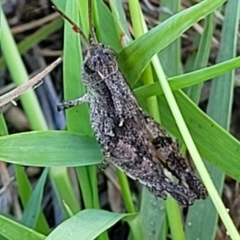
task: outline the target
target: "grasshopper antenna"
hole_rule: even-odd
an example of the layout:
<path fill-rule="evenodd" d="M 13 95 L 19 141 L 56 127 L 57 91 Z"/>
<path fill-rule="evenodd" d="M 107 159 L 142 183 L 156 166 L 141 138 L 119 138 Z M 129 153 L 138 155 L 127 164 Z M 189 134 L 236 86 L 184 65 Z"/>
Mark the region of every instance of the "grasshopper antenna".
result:
<path fill-rule="evenodd" d="M 85 34 L 83 32 L 78 26 L 78 25 L 73 22 L 67 15 L 60 10 L 54 5 L 53 4 L 53 8 L 60 14 L 62 18 L 69 22 L 72 26 L 72 28 L 75 32 L 80 34 L 86 43 L 87 43 L 88 47 L 90 47 L 91 43 L 89 43 L 89 41 Z"/>
<path fill-rule="evenodd" d="M 90 44 L 93 45 L 97 45 L 98 43 L 95 32 L 94 27 L 93 21 L 92 8 L 92 0 L 88 0 L 88 14 L 89 18 L 90 32 L 91 37 L 90 38 Z"/>

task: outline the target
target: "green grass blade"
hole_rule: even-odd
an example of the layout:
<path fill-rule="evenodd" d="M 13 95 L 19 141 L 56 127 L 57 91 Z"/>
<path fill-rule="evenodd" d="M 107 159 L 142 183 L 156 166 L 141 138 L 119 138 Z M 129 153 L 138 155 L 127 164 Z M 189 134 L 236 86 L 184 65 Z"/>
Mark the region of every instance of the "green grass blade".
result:
<path fill-rule="evenodd" d="M 4 136 L 8 134 L 8 131 L 6 123 L 3 115 L 1 113 L 0 115 L 0 136 Z"/>
<path fill-rule="evenodd" d="M 199 3 L 177 14 L 165 21 L 161 24 L 142 36 L 138 39 L 125 48 L 119 53 L 118 57 L 120 68 L 123 72 L 126 78 L 131 84 L 138 80 L 143 70 L 149 62 L 153 55 L 157 53 L 176 39 L 186 30 L 195 23 L 205 16 L 213 11 L 218 7 L 226 1 L 224 0 L 207 0 Z"/>
<path fill-rule="evenodd" d="M 120 43 L 120 35 L 118 35 L 116 29 L 115 25 L 114 20 L 109 10 L 103 1 L 96 1 L 97 5 L 98 13 L 98 22 L 99 20 L 97 27 L 97 35 L 100 42 L 106 44 L 110 46 L 115 50 L 119 50 L 123 48 L 122 47 Z"/>
<path fill-rule="evenodd" d="M 157 58 L 155 58 L 153 63 L 159 80 L 163 89 L 166 98 L 170 107 L 172 113 L 186 145 L 193 160 L 204 183 L 206 187 L 214 205 L 220 216 L 229 234 L 233 238 L 240 239 L 240 238 L 236 229 L 222 202 L 210 177 L 202 161 L 197 148 L 195 144 L 183 118 L 182 114 L 179 109 L 175 98 L 166 79 L 163 71 L 159 63 Z"/>
<path fill-rule="evenodd" d="M 187 239 L 200 238 L 206 239 L 210 239 L 215 233 L 215 221 L 213 221 L 217 218 L 211 215 L 213 211 L 215 216 L 217 216 L 217 213 L 210 199 L 206 199 L 204 202 L 200 201 L 195 204 L 191 207 L 189 209 L 186 222 L 185 230 Z M 207 16 L 204 25 L 204 30 L 200 40 L 197 55 L 195 59 L 194 66 L 192 66 L 192 69 L 196 70 L 207 66 L 209 56 L 212 39 L 213 27 L 213 14 L 209 14 L 211 15 Z M 187 89 L 187 93 L 190 98 L 197 104 L 198 104 L 203 83 L 198 84 L 193 86 Z M 211 209 L 203 211 L 203 207 L 207 205 L 211 205 Z M 210 173 L 212 178 L 216 187 L 215 174 Z M 203 231 L 199 230 L 201 229 L 206 229 Z M 218 192 L 219 190 L 218 186 L 217 188 Z M 222 183 L 222 181 L 219 182 Z"/>
<path fill-rule="evenodd" d="M 132 197 L 128 181 L 127 177 L 122 171 L 118 170 L 117 171 L 117 177 L 118 175 L 119 184 L 121 188 L 122 192 L 122 196 L 126 209 L 126 210 L 128 213 L 132 213 L 136 212 L 132 198 Z"/>
<path fill-rule="evenodd" d="M 89 210 L 84 210 L 79 213 L 75 215 L 58 226 L 45 240 L 57 240 L 62 239 L 66 240 L 79 239 L 79 236 L 81 236 L 81 240 L 93 240 L 98 236 L 116 223 L 123 218 L 127 216 L 126 214 L 114 213 L 101 210 L 87 209 Z"/>
<path fill-rule="evenodd" d="M 181 74 L 181 65 L 180 42 L 180 38 L 178 38 L 170 44 L 159 53 L 158 56 L 161 61 L 165 74 L 169 76 L 172 76 Z M 186 239 L 183 231 L 183 225 L 181 219 L 181 215 L 178 204 L 170 198 L 165 203 L 168 221 L 172 238 L 173 239 L 182 240 Z M 163 0 L 161 3 L 161 8 L 166 9 L 173 14 L 177 14 L 180 10 L 180 1 L 172 0 L 171 1 L 167 0 Z M 165 13 L 159 14 L 161 24 L 169 18 L 169 14 Z"/>
<path fill-rule="evenodd" d="M 79 137 L 80 135 L 72 133 L 61 131 L 41 131 L 39 132 L 32 132 L 17 134 L 13 134 L 9 136 L 5 136 L 0 138 L 0 156 L 3 161 L 14 163 L 22 165 L 41 166 L 45 167 L 50 166 L 83 166 L 95 164 L 99 163 L 101 159 L 101 153 L 98 145 L 95 139 L 89 137 L 83 136 Z"/>
<path fill-rule="evenodd" d="M 185 235 L 183 230 L 183 226 L 181 212 L 179 206 L 176 202 L 176 201 L 171 198 L 167 199 L 168 203 L 166 204 L 167 208 L 167 214 L 168 222 L 170 227 L 172 239 L 179 240 L 186 240 Z"/>
<path fill-rule="evenodd" d="M 64 88 L 64 100 L 73 99 L 79 97 L 84 94 L 85 90 L 84 86 L 81 82 L 81 72 L 82 58 L 80 40 L 80 36 L 73 31 L 69 23 L 65 22 L 64 29 L 64 62 L 63 66 Z M 92 131 L 89 124 L 89 115 L 87 106 L 88 105 L 84 104 L 71 109 L 67 111 L 66 110 L 67 129 L 72 132 L 76 132 L 88 135 L 92 135 Z M 84 198 L 86 207 L 89 203 L 92 208 L 93 206 L 93 191 L 90 179 L 93 174 L 91 174 L 91 169 L 85 168 L 87 169 L 78 169 L 77 171 L 80 184 L 83 194 Z M 66 4 L 64 12 L 68 16 L 77 23 L 79 23 L 78 3 L 75 1 L 70 4 Z M 82 156 L 87 160 L 88 155 L 77 155 L 80 161 L 80 156 Z M 91 195 L 89 196 L 85 191 L 89 192 L 90 190 Z M 88 177 L 83 178 L 86 172 Z M 82 187 L 82 182 L 84 182 L 85 188 Z M 85 13 L 85 17 L 87 18 L 87 13 Z M 99 153 L 99 157 L 101 156 Z"/>
<path fill-rule="evenodd" d="M 21 201 L 22 204 L 24 208 L 26 207 L 32 194 L 32 187 L 30 182 L 26 174 L 25 170 L 22 166 L 18 165 L 14 165 L 14 169 L 18 185 L 18 190 Z M 42 212 L 41 211 L 37 222 L 35 228 L 35 230 L 43 234 L 47 234 L 50 232 L 50 228 L 49 227 L 46 219 Z"/>
<path fill-rule="evenodd" d="M 181 38 L 179 37 L 160 52 L 158 55 L 161 61 L 164 70 L 167 76 L 172 77 L 170 76 L 180 75 L 182 71 L 180 50 Z M 161 1 L 161 9 L 167 9 L 167 11 L 160 11 L 159 15 L 159 19 L 161 23 L 167 20 L 172 15 L 176 14 L 181 11 L 180 10 L 180 5 L 181 1 L 177 0 L 163 0 L 165 1 Z M 169 13 L 170 11 L 171 15 Z"/>
<path fill-rule="evenodd" d="M 223 127 L 228 130 L 231 115 L 232 103 L 233 88 L 234 76 L 233 72 L 229 72 L 229 73 L 221 76 L 213 80 L 212 84 L 210 97 L 209 99 L 207 113 L 217 122 Z M 216 232 L 218 216 L 210 201 L 206 201 L 204 204 L 200 203 L 192 208 L 188 216 L 187 221 L 191 222 L 191 226 L 185 228 L 188 235 L 188 239 L 192 239 L 198 237 L 204 239 L 214 239 Z M 226 60 L 235 56 L 236 50 L 236 43 L 238 31 L 239 9 L 240 6 L 239 1 L 228 1 L 226 8 L 221 41 L 219 50 L 218 61 L 219 62 Z M 214 182 L 220 193 L 222 192 L 223 185 L 224 179 L 224 174 L 213 166 L 207 163 L 209 173 L 210 173 Z M 196 217 L 196 213 L 198 213 L 204 208 L 204 212 L 200 215 L 201 222 L 197 221 Z M 199 229 L 205 229 L 205 231 L 199 231 Z M 204 214 L 205 211 L 209 214 Z"/>
<path fill-rule="evenodd" d="M 109 2 L 111 7 L 114 23 L 114 24 L 116 27 L 116 31 L 118 36 L 121 36 L 126 35 L 129 41 L 131 39 L 131 35 L 127 26 L 127 22 L 125 14 L 122 3 L 120 1 L 116 0 L 110 0 Z M 127 45 L 125 44 L 127 43 L 123 44 L 121 45 Z"/>
<path fill-rule="evenodd" d="M 222 126 L 227 129 L 229 129 L 231 112 L 232 108 L 232 101 L 234 78 L 234 72 L 232 71 L 218 77 L 218 79 L 214 80 L 212 83 L 207 112 L 208 111 L 210 116 L 214 119 Z M 233 58 L 236 54 L 236 50 L 238 34 L 239 13 L 240 3 L 239 1 L 230 0 L 227 4 L 225 17 L 219 52 L 218 59 L 217 61 L 220 62 Z M 221 108 L 220 107 L 218 112 L 216 109 L 216 104 L 220 104 Z"/>
<path fill-rule="evenodd" d="M 210 14 L 210 15 L 206 17 L 204 26 L 204 30 L 199 43 L 197 55 L 194 64 L 193 69 L 195 70 L 203 68 L 207 66 L 209 55 L 211 48 L 213 29 L 214 22 L 213 13 Z M 187 93 L 190 98 L 196 103 L 198 103 L 200 98 L 200 94 L 202 89 L 203 83 L 200 83 L 200 84 L 192 86 L 192 87 L 187 89 Z"/>
<path fill-rule="evenodd" d="M 172 90 L 176 90 L 188 87 L 208 80 L 225 73 L 234 69 L 240 67 L 240 57 L 236 57 L 236 58 L 231 59 L 215 65 L 210 67 L 205 68 L 195 71 L 177 76 L 168 78 L 168 80 Z M 137 88 L 134 91 L 136 95 L 140 98 L 145 98 L 157 95 L 159 95 L 163 94 L 162 89 L 158 81 L 155 83 L 151 84 Z"/>
<path fill-rule="evenodd" d="M 153 215 L 154 217 L 148 222 L 145 221 L 146 218 L 147 220 L 150 214 L 143 210 L 147 208 L 149 212 L 156 210 L 154 206 L 147 201 L 151 199 L 150 193 L 146 194 L 142 193 L 141 197 L 141 210 L 140 208 L 141 214 L 139 219 L 134 224 L 131 228 L 133 232 L 137 227 L 141 229 L 146 239 L 147 239 L 149 232 L 148 233 L 149 227 L 155 233 L 154 237 L 158 239 L 162 232 L 166 232 L 167 225 L 165 215 L 163 217 L 160 215 Z M 148 31 L 139 3 L 139 1 L 135 0 L 131 0 L 129 3 L 131 18 L 135 35 L 135 39 L 141 36 Z M 158 107 L 158 103 L 156 97 L 151 97 L 146 100 L 149 112 L 156 120 L 160 122 L 160 117 Z M 153 83 L 153 77 L 151 65 L 149 64 L 142 73 L 141 77 L 143 81 L 144 85 Z M 165 203 L 159 199 L 156 199 L 156 204 L 159 206 L 161 203 L 161 208 L 164 208 Z M 162 225 L 158 225 L 159 222 Z"/>
<path fill-rule="evenodd" d="M 40 211 L 41 211 L 41 203 L 43 195 L 43 191 L 46 180 L 49 170 L 48 168 L 45 168 L 41 175 L 40 179 L 39 179 L 33 192 L 24 210 L 23 217 L 22 215 L 21 223 L 30 228 L 34 229 L 38 219 Z"/>
<path fill-rule="evenodd" d="M 68 169 L 65 167 L 52 167 L 50 170 L 50 177 L 53 189 L 57 197 L 58 203 L 61 209 L 62 214 L 64 219 L 68 218 L 69 216 L 68 210 L 65 206 L 67 205 L 70 210 L 75 214 L 80 211 L 79 201 L 76 198 L 73 187 L 72 188 L 71 182 L 69 178 Z"/>
<path fill-rule="evenodd" d="M 25 227 L 25 226 L 14 221 L 8 218 L 1 215 L 0 216 L 0 234 L 8 239 L 15 240 L 21 240 L 25 239 L 32 240 L 44 240 L 46 237 L 43 235 L 29 228 Z"/>
<path fill-rule="evenodd" d="M 11 75 L 13 79 L 17 85 L 21 85 L 28 80 L 28 75 L 22 61 L 15 42 L 12 35 L 8 25 L 5 16 L 1 11 L 2 19 L 2 30 L 4 34 L 2 34 L 2 48 L 7 65 Z M 38 102 L 33 90 L 29 89 L 25 94 L 23 94 L 20 98 L 27 116 L 33 129 L 47 129 L 47 126 Z M 31 102 L 31 108 L 26 106 Z"/>
<path fill-rule="evenodd" d="M 22 61 L 15 42 L 12 35 L 8 25 L 5 17 L 1 8 L 2 22 L 2 30 L 4 34 L 2 36 L 2 48 L 7 65 L 13 80 L 15 81 L 17 85 L 21 85 L 28 80 L 28 76 L 25 68 Z M 31 125 L 32 129 L 47 129 L 47 125 L 46 123 L 38 102 L 33 90 L 30 90 L 23 95 L 22 95 L 20 99 L 27 116 Z M 14 166 L 18 184 L 19 192 L 23 205 L 25 206 L 31 194 L 31 188 L 30 183 L 25 173 L 20 166 Z M 38 221 L 36 227 L 39 231 L 45 233 L 49 232 L 49 228 L 45 219 L 42 213 L 41 213 Z M 14 159 L 18 157 L 18 153 L 15 153 Z"/>
<path fill-rule="evenodd" d="M 240 181 L 239 167 L 240 142 L 238 141 L 209 117 L 204 113 L 183 93 L 177 90 L 174 94 L 181 112 L 187 124 L 193 138 L 202 157 L 223 171 L 227 174 L 239 181 Z M 166 99 L 162 96 L 160 97 L 161 105 L 161 114 L 163 119 L 162 123 L 165 128 L 180 140 L 182 139 L 181 135 L 175 123 L 171 112 L 166 102 Z"/>
<path fill-rule="evenodd" d="M 59 18 L 48 24 L 47 24 L 37 31 L 20 42 L 17 47 L 18 47 L 19 53 L 21 54 L 25 53 L 40 42 L 45 39 L 51 34 L 59 29 L 60 29 L 63 24 L 63 23 L 62 19 Z M 6 64 L 5 58 L 0 58 L 0 69 L 2 69 Z"/>
<path fill-rule="evenodd" d="M 141 221 L 141 225 L 143 230 L 144 238 L 146 240 L 150 239 L 153 240 L 164 240 L 166 239 L 168 230 L 167 219 L 165 203 L 165 200 L 161 199 L 157 199 L 153 194 L 151 194 L 147 188 L 143 188 L 141 198 L 141 203 L 139 216 Z"/>

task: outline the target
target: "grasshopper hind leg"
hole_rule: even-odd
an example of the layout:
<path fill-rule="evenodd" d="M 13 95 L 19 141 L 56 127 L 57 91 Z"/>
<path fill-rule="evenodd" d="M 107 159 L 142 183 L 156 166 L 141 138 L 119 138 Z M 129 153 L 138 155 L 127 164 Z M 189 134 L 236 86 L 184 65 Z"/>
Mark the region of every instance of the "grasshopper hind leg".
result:
<path fill-rule="evenodd" d="M 162 177 L 157 184 L 154 185 L 149 187 L 149 190 L 156 196 L 166 199 L 167 196 L 171 196 L 172 197 L 183 206 L 187 206 L 192 205 L 197 198 L 196 194 L 189 189 L 178 184 L 172 182 L 166 177 Z"/>

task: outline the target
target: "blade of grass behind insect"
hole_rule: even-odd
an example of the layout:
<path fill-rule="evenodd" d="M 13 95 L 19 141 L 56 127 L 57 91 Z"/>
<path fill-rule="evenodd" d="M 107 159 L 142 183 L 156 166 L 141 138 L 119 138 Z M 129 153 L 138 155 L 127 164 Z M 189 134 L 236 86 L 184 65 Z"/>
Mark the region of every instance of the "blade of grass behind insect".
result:
<path fill-rule="evenodd" d="M 94 11 L 99 13 L 97 18 L 100 22 L 96 25 L 98 26 L 98 31 L 97 31 L 100 41 L 110 45 L 115 49 L 119 49 L 119 39 L 117 39 L 116 32 L 112 32 L 114 31 L 118 29 L 119 29 L 119 25 L 117 21 L 114 22 L 112 17 L 108 9 L 106 9 L 106 5 L 99 1 L 97 1 L 97 10 Z M 123 199 L 126 207 L 127 212 L 131 213 L 135 211 L 128 182 L 126 175 L 121 172 L 121 171 L 117 169 L 117 173 L 119 180 L 120 185 L 122 192 Z M 115 13 L 120 10 L 114 5 L 116 4 L 112 4 L 112 9 L 114 9 L 115 7 Z M 109 37 L 109 29 L 111 29 L 112 34 Z M 106 26 L 108 29 L 107 34 L 105 34 L 106 32 Z"/>
<path fill-rule="evenodd" d="M 116 171 L 120 187 L 121 187 L 122 195 L 126 210 L 128 213 L 132 213 L 136 212 L 133 201 L 131 193 L 127 176 L 120 170 L 116 168 Z M 122 8 L 122 4 L 119 4 L 119 1 L 111 1 L 111 9 L 113 13 L 113 17 L 114 23 L 113 21 L 114 26 L 113 27 L 116 31 L 119 37 L 128 34 L 123 31 L 126 29 L 126 25 L 124 28 L 124 24 L 126 24 L 126 20 L 123 9 Z M 129 222 L 131 229 L 133 235 L 135 235 L 135 226 L 137 222 L 138 221 L 134 221 L 134 225 L 130 220 Z M 143 234 L 141 233 L 143 232 L 139 231 L 139 235 Z M 119 43 L 119 39 L 115 41 Z M 101 29 L 101 33 L 103 30 L 105 29 Z"/>
<path fill-rule="evenodd" d="M 240 67 L 240 57 L 236 57 L 236 58 L 231 59 L 215 65 L 210 67 L 205 68 L 184 74 L 177 76 L 168 78 L 169 83 L 172 90 L 176 90 L 192 86 L 193 85 L 201 83 L 215 77 L 223 74 L 236 68 Z M 163 94 L 162 89 L 158 81 L 155 83 L 151 84 L 134 89 L 135 94 L 140 98 L 146 98 L 152 96 L 159 95 Z"/>
<path fill-rule="evenodd" d="M 83 86 L 81 82 L 81 73 L 82 59 L 80 42 L 80 38 L 77 34 L 73 32 L 71 26 L 70 28 L 69 23 L 65 23 L 64 34 L 64 95 L 66 100 L 76 98 L 80 96 L 85 92 L 85 88 Z M 98 191 L 97 187 L 96 172 L 96 166 L 89 166 L 75 169 L 78 177 L 82 192 L 84 201 L 86 207 L 99 208 Z M 73 109 L 69 109 L 66 113 L 67 122 L 67 126 L 68 130 L 88 135 L 92 135 L 92 131 L 89 122 L 89 114 L 88 109 L 86 103 L 85 105 L 77 106 Z M 77 10 L 83 10 L 79 6 L 81 7 L 80 2 L 75 1 L 70 4 L 66 4 L 65 9 L 66 15 L 70 17 L 74 21 L 78 24 L 79 22 L 78 18 L 79 14 Z M 99 239 L 108 239 L 107 235 L 106 234 L 99 236 Z M 82 16 L 88 17 L 88 12 L 81 11 Z M 86 25 L 84 29 L 89 28 Z"/>
<path fill-rule="evenodd" d="M 108 8 L 104 2 L 102 1 L 97 0 L 96 3 L 96 12 L 98 13 L 98 17 L 94 17 L 98 20 L 96 28 L 98 38 L 100 42 L 112 47 L 114 50 L 118 51 L 123 48 L 122 47 L 120 43 L 120 37 L 122 36 L 117 35 L 117 31 L 115 30 L 119 28 L 119 25 L 115 27 L 116 22 L 114 22 L 114 20 Z"/>
<path fill-rule="evenodd" d="M 64 59 L 63 63 L 64 97 L 65 100 L 74 99 L 82 95 L 85 91 L 83 86 L 80 81 L 81 78 L 80 67 L 82 63 L 82 57 L 80 48 L 81 46 L 80 36 L 73 31 L 69 23 L 65 21 L 64 28 Z M 91 135 L 91 132 L 89 124 L 88 111 L 86 105 L 81 105 L 67 111 L 66 112 L 67 127 L 69 131 L 79 132 L 85 134 Z M 90 205 L 93 208 L 91 183 L 89 182 L 87 166 L 82 168 L 77 170 L 83 173 L 78 175 L 80 179 L 80 185 L 83 192 L 83 196 L 84 200 L 86 206 Z M 66 4 L 65 12 L 67 16 L 77 23 L 78 23 L 78 6 L 75 0 L 70 4 Z M 58 3 L 56 0 L 55 3 L 58 7 Z M 80 119 L 77 122 L 76 119 Z"/>
<path fill-rule="evenodd" d="M 116 171 L 118 178 L 119 184 L 121 188 L 123 200 L 126 208 L 126 211 L 129 213 L 134 213 L 136 212 L 133 201 L 129 185 L 128 180 L 126 176 L 122 171 L 118 170 Z"/>
<path fill-rule="evenodd" d="M 163 68 L 167 76 L 170 77 L 179 75 L 182 73 L 181 58 L 180 50 L 181 38 L 178 38 L 170 44 L 159 53 L 158 55 L 162 63 Z M 165 11 L 159 13 L 159 19 L 161 23 L 161 24 L 165 21 L 170 17 L 180 11 L 180 3 L 182 3 L 178 0 L 164 0 L 162 1 L 161 2 L 161 9 L 165 9 Z"/>
<path fill-rule="evenodd" d="M 188 148 L 194 162 L 202 179 L 215 206 L 228 232 L 230 236 L 234 239 L 240 239 L 237 231 L 220 198 L 208 173 L 202 161 L 198 151 L 193 140 L 189 131 L 185 123 L 182 115 L 178 107 L 177 103 L 166 79 L 165 75 L 157 58 L 154 57 L 153 63 L 160 82 L 171 110 L 175 120 L 183 138 L 185 143 Z"/>
<path fill-rule="evenodd" d="M 176 14 L 172 17 L 168 19 L 161 24 L 154 28 L 146 34 L 145 34 L 125 48 L 118 54 L 119 63 L 120 67 L 126 78 L 131 84 L 138 80 L 143 70 L 150 60 L 153 55 L 161 50 L 172 42 L 176 39 L 185 31 L 191 26 L 205 16 L 213 11 L 218 7 L 226 1 L 224 0 L 207 0 L 199 3 L 187 9 Z"/>
<path fill-rule="evenodd" d="M 151 238 L 159 239 L 161 237 L 165 238 L 166 235 L 162 234 L 167 232 L 166 214 L 158 215 L 152 213 L 156 211 L 156 205 L 161 209 L 165 209 L 165 202 L 160 200 L 161 199 L 156 199 L 156 204 L 151 204 L 152 196 L 146 192 L 146 188 L 143 188 L 141 199 L 140 220 L 142 220 L 137 223 L 142 225 L 137 227 L 144 230 L 143 232 L 145 239 L 149 239 L 149 229 L 151 233 L 156 233 L 151 235 Z M 135 38 L 137 38 L 144 34 L 144 32 L 147 32 L 147 27 L 144 20 L 138 0 L 134 0 L 129 1 L 129 6 L 131 18 L 135 35 Z M 160 116 L 158 108 L 158 105 L 156 97 L 152 97 L 147 99 L 147 104 L 150 114 L 156 121 L 160 122 Z M 153 83 L 153 78 L 152 71 L 150 63 L 143 72 L 141 77 L 145 85 Z M 135 227 L 138 225 L 136 223 Z M 161 225 L 158 224 L 161 223 Z"/>
<path fill-rule="evenodd" d="M 2 39 L 2 48 L 7 65 L 11 75 L 16 84 L 19 85 L 23 84 L 24 82 L 28 80 L 28 75 L 22 61 L 15 42 L 11 33 L 2 9 L 0 9 L 1 18 L 2 22 L 2 32 L 3 30 Z M 29 91 L 20 97 L 21 101 L 30 123 L 33 129 L 47 129 L 46 123 L 38 102 L 33 90 L 29 90 Z M 22 170 L 21 166 L 14 165 L 19 191 L 20 197 L 23 204 L 25 206 L 32 192 L 30 183 L 27 177 L 25 172 L 21 171 Z M 49 232 L 49 228 L 45 218 L 41 212 L 36 228 L 43 233 Z"/>
<path fill-rule="evenodd" d="M 96 208 L 100 208 L 100 206 L 98 194 L 97 173 L 97 171 L 96 166 L 89 166 L 83 170 L 83 173 L 87 173 L 86 177 L 87 176 L 91 185 L 92 203 L 92 207 Z M 99 26 L 99 17 L 97 17 L 100 13 L 99 9 L 95 6 L 97 6 L 95 1 L 93 0 L 92 3 L 92 9 L 91 9 L 86 12 L 85 13 L 83 8 L 80 8 L 80 13 L 83 17 L 88 18 L 89 18 L 89 14 L 88 16 L 89 11 L 92 11 L 92 20 L 94 20 L 94 14 L 96 14 L 95 18 L 95 22 L 96 26 Z M 108 236 L 106 232 L 104 232 L 97 238 L 100 240 L 108 239 Z M 88 116 L 88 126 L 89 130 L 88 131 L 88 135 L 91 134 L 92 136 L 92 130 L 89 123 L 89 114 Z M 94 26 L 90 26 L 91 22 L 90 23 L 88 22 L 89 25 L 85 26 L 85 29 L 88 29 Z M 77 176 L 83 181 L 85 179 L 80 175 L 81 173 Z M 78 174 L 80 170 L 81 172 L 81 168 L 79 168 L 78 167 L 77 172 Z M 81 1 L 79 1 L 79 5 L 81 6 Z M 80 184 L 84 184 L 85 186 L 85 182 Z M 87 1 L 86 1 L 87 3 L 89 2 Z M 88 20 L 91 21 L 91 19 Z M 87 12 L 87 16 L 86 14 Z"/>
<path fill-rule="evenodd" d="M 210 95 L 207 110 L 208 115 L 210 116 L 223 127 L 229 131 L 229 127 L 231 116 L 234 81 L 234 72 L 232 71 L 228 73 L 218 77 L 218 79 L 214 79 L 212 83 Z M 189 213 L 187 221 L 191 222 L 191 226 L 186 227 L 189 239 L 192 239 L 198 237 L 204 239 L 214 239 L 216 232 L 218 216 L 210 201 L 206 201 L 205 203 L 200 203 L 193 208 Z M 217 61 L 219 62 L 235 57 L 238 34 L 239 13 L 240 5 L 240 1 L 229 0 L 226 6 L 219 51 Z M 208 169 L 217 188 L 220 193 L 222 192 L 224 180 L 224 174 L 220 170 L 208 163 L 207 164 Z M 200 224 L 197 220 L 193 220 L 203 208 L 207 214 L 202 214 L 202 220 Z M 199 229 L 206 229 L 203 231 L 199 231 Z"/>
<path fill-rule="evenodd" d="M 143 35 L 145 31 L 146 32 L 147 32 L 147 28 L 142 15 L 141 9 L 139 3 L 139 1 L 135 0 L 130 0 L 129 3 L 131 18 L 136 39 Z M 152 97 L 147 99 L 148 108 L 150 113 L 156 120 L 160 122 L 160 115 L 158 109 L 158 105 L 156 97 Z M 154 82 L 153 78 L 152 71 L 150 64 L 146 67 L 146 68 L 142 74 L 142 79 L 145 86 Z"/>
<path fill-rule="evenodd" d="M 181 74 L 181 62 L 180 47 L 180 43 L 181 39 L 178 38 L 161 51 L 158 56 L 161 60 L 161 62 L 166 75 L 171 77 L 172 76 Z M 177 203 L 171 199 L 166 200 L 166 207 L 168 223 L 171 231 L 172 239 L 179 240 L 181 239 L 184 240 L 185 236 L 183 230 L 183 224 L 181 219 L 181 215 L 179 207 Z M 177 14 L 180 10 L 181 1 L 171 0 L 172 1 L 167 0 L 163 0 L 161 3 L 161 8 L 167 9 L 167 12 L 171 12 L 171 14 Z M 165 13 L 160 13 L 159 17 L 161 24 L 169 18 L 169 14 Z"/>
<path fill-rule="evenodd" d="M 122 38 L 125 36 L 123 35 L 127 36 L 128 39 L 126 40 L 130 40 L 131 39 L 131 35 L 127 26 L 127 21 L 123 7 L 123 3 L 117 0 L 111 0 L 109 1 L 112 12 L 113 19 L 115 24 L 116 31 L 118 36 Z M 127 42 L 123 41 L 125 44 L 121 44 L 122 46 L 126 45 L 126 43 Z"/>

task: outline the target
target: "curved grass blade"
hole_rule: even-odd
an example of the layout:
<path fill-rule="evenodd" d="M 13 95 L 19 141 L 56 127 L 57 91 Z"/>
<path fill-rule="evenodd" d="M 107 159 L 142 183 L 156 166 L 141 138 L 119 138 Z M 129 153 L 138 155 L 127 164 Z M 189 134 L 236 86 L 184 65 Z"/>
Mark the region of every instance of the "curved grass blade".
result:
<path fill-rule="evenodd" d="M 154 28 L 133 42 L 128 46 L 121 51 L 118 55 L 118 61 L 121 69 L 129 83 L 132 84 L 138 80 L 143 70 L 149 62 L 153 55 L 157 53 L 172 42 L 191 26 L 198 21 L 213 11 L 218 7 L 222 5 L 226 0 L 207 0 L 199 3 L 192 7 L 180 12 L 172 17 L 168 19 L 158 26 Z"/>
<path fill-rule="evenodd" d="M 108 211 L 100 210 L 89 209 L 82 211 L 65 221 L 56 228 L 45 240 L 55 240 L 62 239 L 66 240 L 79 239 L 79 236 L 81 236 L 81 240 L 93 240 L 98 236 L 116 223 L 124 217 L 128 216 L 128 214 L 113 213 Z"/>

